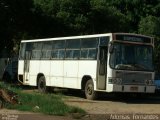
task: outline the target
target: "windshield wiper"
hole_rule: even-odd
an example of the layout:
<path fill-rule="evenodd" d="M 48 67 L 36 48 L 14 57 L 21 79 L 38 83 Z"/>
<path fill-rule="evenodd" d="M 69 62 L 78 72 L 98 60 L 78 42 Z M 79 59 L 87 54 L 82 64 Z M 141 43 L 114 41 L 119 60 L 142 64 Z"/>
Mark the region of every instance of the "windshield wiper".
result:
<path fill-rule="evenodd" d="M 117 69 L 129 70 L 133 70 L 134 68 L 134 66 L 130 64 L 118 64 L 114 67 Z"/>
<path fill-rule="evenodd" d="M 147 69 L 144 65 L 136 64 L 132 64 L 132 66 L 134 66 L 136 70 L 147 70 Z"/>
<path fill-rule="evenodd" d="M 138 64 L 117 64 L 115 68 L 117 69 L 121 69 L 126 70 L 124 69 L 129 70 L 148 70 L 145 66 Z"/>

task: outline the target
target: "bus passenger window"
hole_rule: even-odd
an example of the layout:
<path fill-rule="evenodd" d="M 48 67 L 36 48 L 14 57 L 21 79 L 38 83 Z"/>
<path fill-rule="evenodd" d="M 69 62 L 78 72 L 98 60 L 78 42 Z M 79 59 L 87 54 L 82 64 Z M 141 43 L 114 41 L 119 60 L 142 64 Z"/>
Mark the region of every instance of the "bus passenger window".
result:
<path fill-rule="evenodd" d="M 49 41 L 47 42 L 43 42 L 42 53 L 42 54 L 41 58 L 44 59 L 50 59 L 51 57 L 52 43 L 53 42 Z"/>
<path fill-rule="evenodd" d="M 52 59 L 64 59 L 65 52 L 63 51 L 65 50 L 53 50 L 52 53 Z"/>
<path fill-rule="evenodd" d="M 88 53 L 88 49 L 83 49 L 85 50 L 81 50 L 81 57 L 79 58 L 83 59 L 87 59 Z"/>
<path fill-rule="evenodd" d="M 90 49 L 89 51 L 88 58 L 91 59 L 95 60 L 96 58 L 96 49 Z"/>
<path fill-rule="evenodd" d="M 54 51 L 55 48 L 56 49 L 64 49 L 65 47 L 65 41 L 53 41 L 53 47 L 52 45 Z"/>
<path fill-rule="evenodd" d="M 72 50 L 74 51 L 73 54 L 73 59 L 79 59 L 80 55 L 80 50 Z"/>
<path fill-rule="evenodd" d="M 66 59 L 71 59 L 73 55 L 73 54 L 72 50 L 67 50 L 66 53 Z"/>
<path fill-rule="evenodd" d="M 98 38 L 84 38 L 86 39 L 82 39 L 81 42 L 81 48 L 96 48 L 98 44 Z"/>
<path fill-rule="evenodd" d="M 63 50 L 59 50 L 58 53 L 58 58 L 60 59 L 64 59 L 65 53 L 65 51 Z"/>
<path fill-rule="evenodd" d="M 42 57 L 40 58 L 45 59 L 50 59 L 51 57 L 51 49 L 50 51 L 48 50 L 42 50 Z"/>
<path fill-rule="evenodd" d="M 21 43 L 20 48 L 20 53 L 19 58 L 20 60 L 24 59 L 25 55 L 26 43 Z"/>
<path fill-rule="evenodd" d="M 53 52 L 52 50 L 52 57 L 53 59 L 57 59 L 58 57 L 58 50 L 54 50 Z"/>
<path fill-rule="evenodd" d="M 41 50 L 32 50 L 32 59 L 39 60 L 41 57 Z"/>

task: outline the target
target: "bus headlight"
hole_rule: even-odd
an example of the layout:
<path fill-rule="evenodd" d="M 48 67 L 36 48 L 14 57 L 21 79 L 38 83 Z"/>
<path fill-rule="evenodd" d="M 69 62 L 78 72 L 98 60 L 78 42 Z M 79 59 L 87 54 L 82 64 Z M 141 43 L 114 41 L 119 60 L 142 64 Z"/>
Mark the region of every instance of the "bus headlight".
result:
<path fill-rule="evenodd" d="M 122 79 L 120 78 L 116 78 L 116 80 L 114 84 L 121 84 L 122 83 Z"/>
<path fill-rule="evenodd" d="M 111 84 L 121 84 L 122 83 L 122 79 L 120 78 L 108 78 L 108 83 Z"/>
<path fill-rule="evenodd" d="M 149 85 L 153 85 L 154 83 L 154 81 L 153 80 L 149 80 Z"/>
<path fill-rule="evenodd" d="M 153 85 L 154 83 L 154 81 L 152 80 L 146 80 L 145 83 L 147 85 Z"/>

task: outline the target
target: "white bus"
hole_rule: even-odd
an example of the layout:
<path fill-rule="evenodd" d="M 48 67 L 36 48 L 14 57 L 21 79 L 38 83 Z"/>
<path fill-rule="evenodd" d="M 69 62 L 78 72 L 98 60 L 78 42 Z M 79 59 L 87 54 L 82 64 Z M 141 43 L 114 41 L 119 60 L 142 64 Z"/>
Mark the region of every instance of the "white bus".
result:
<path fill-rule="evenodd" d="M 39 91 L 44 92 L 46 91 L 47 87 L 60 87 L 65 88 L 80 89 L 84 91 L 87 99 L 95 99 L 98 91 L 107 92 L 116 92 L 149 93 L 155 93 L 155 87 L 154 82 L 153 55 L 154 41 L 152 37 L 142 35 L 126 33 L 109 33 L 107 34 L 102 34 L 88 35 L 68 37 L 50 38 L 44 39 L 22 40 L 19 54 L 18 73 L 18 78 L 21 83 L 25 85 L 37 86 Z"/>

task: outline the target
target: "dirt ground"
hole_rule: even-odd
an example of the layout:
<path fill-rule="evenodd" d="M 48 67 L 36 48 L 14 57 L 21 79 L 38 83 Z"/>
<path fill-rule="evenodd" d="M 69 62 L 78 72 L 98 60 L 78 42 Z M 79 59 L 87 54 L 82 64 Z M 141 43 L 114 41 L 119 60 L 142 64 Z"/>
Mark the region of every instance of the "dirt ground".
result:
<path fill-rule="evenodd" d="M 14 110 L 0 109 L 0 120 L 76 120 L 74 119 L 78 118 L 81 120 L 117 120 L 120 118 L 116 119 L 115 117 L 111 118 L 112 116 L 110 115 L 115 114 L 113 115 L 122 114 L 128 115 L 139 114 L 149 114 L 154 115 L 159 114 L 159 115 L 156 120 L 160 120 L 160 95 L 148 95 L 144 97 L 126 96 L 125 94 L 121 95 L 117 95 L 109 94 L 101 95 L 98 100 L 90 101 L 92 100 L 86 100 L 82 94 L 77 92 L 71 93 L 64 93 L 64 99 L 63 99 L 66 104 L 82 108 L 83 109 L 87 112 L 87 115 L 78 117 L 77 116 L 76 114 L 64 116 L 53 116 L 36 113 L 27 112 L 23 112 Z M 7 117 L 11 119 L 6 119 Z"/>
<path fill-rule="evenodd" d="M 130 96 L 120 95 L 116 95 L 110 94 L 112 95 L 105 95 L 101 96 L 98 100 L 93 101 L 89 100 L 86 100 L 85 98 L 78 96 L 77 97 L 69 96 L 68 97 L 66 100 L 64 100 L 66 104 L 79 107 L 85 110 L 90 114 L 109 114 L 113 113 L 126 114 L 137 114 L 135 113 L 142 114 L 160 114 L 160 95 L 148 95 L 144 97 Z"/>

